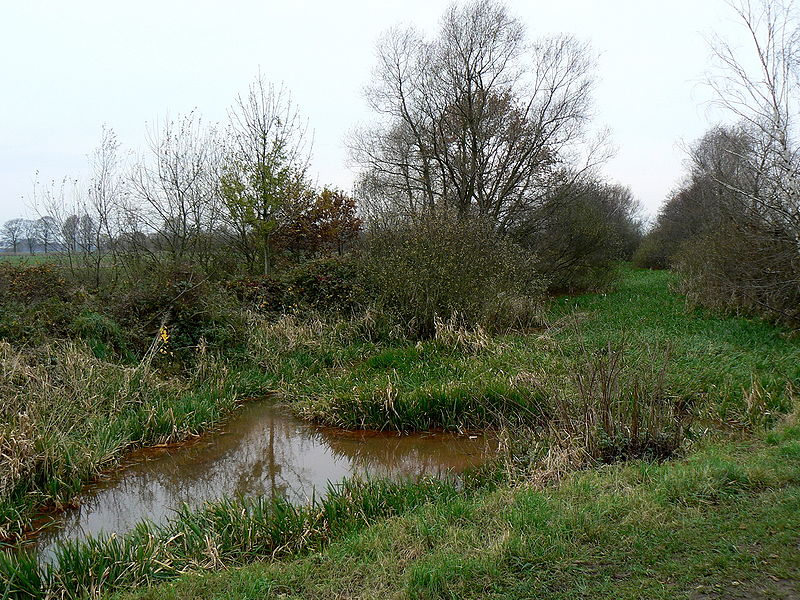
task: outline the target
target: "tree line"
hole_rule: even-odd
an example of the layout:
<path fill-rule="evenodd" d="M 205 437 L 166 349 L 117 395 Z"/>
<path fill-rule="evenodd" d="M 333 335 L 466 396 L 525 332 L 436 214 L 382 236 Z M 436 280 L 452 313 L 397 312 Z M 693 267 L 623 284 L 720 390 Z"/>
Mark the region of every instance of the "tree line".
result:
<path fill-rule="evenodd" d="M 764 0 L 730 3 L 751 42 L 748 48 L 739 48 L 720 38 L 712 44 L 719 68 L 708 82 L 716 94 L 716 104 L 731 118 L 729 123 L 712 127 L 687 149 L 689 167 L 685 179 L 663 206 L 654 225 L 637 254 L 637 261 L 645 266 L 674 268 L 681 276 L 683 291 L 699 303 L 759 314 L 795 325 L 800 321 L 800 147 L 797 137 L 797 119 L 800 114 L 800 71 L 797 60 L 800 55 L 800 21 L 794 4 Z"/>
<path fill-rule="evenodd" d="M 317 187 L 309 178 L 310 145 L 307 124 L 287 90 L 268 83 L 260 74 L 243 94 L 233 100 L 226 123 L 205 123 L 196 111 L 149 127 L 145 149 L 135 156 L 124 152 L 112 129 L 104 128 L 99 146 L 90 157 L 88 181 L 37 184 L 33 201 L 47 226 L 48 248 L 63 254 L 70 270 L 99 286 L 129 276 L 186 264 L 212 278 L 243 274 L 273 276 L 286 263 L 321 254 L 357 252 L 376 282 L 426 283 L 419 301 L 445 313 L 463 311 L 463 302 L 449 299 L 433 303 L 434 289 L 454 290 L 451 278 L 459 273 L 478 282 L 489 300 L 497 273 L 515 274 L 530 290 L 591 288 L 607 282 L 616 260 L 630 258 L 642 233 L 638 204 L 629 188 L 603 180 L 596 168 L 609 156 L 604 136 L 591 133 L 596 59 L 591 47 L 568 35 L 531 38 L 523 23 L 498 0 L 476 0 L 447 8 L 433 36 L 412 28 L 393 28 L 379 39 L 374 74 L 365 94 L 376 120 L 352 133 L 347 142 L 359 174 L 353 192 Z M 404 256 L 392 274 L 380 275 L 388 256 Z M 431 253 L 449 253 L 436 274 Z"/>

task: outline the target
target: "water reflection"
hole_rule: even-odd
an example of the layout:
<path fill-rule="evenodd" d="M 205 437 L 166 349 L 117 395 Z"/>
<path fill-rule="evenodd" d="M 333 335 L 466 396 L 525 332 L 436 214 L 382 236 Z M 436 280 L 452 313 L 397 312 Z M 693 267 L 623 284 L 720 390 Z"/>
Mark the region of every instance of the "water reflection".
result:
<path fill-rule="evenodd" d="M 425 433 L 412 435 L 377 434 L 373 432 L 351 432 L 310 426 L 291 416 L 286 410 L 268 401 L 247 404 L 223 432 L 207 436 L 187 446 L 141 451 L 130 458 L 128 465 L 107 479 L 87 488 L 80 507 L 64 513 L 58 527 L 45 532 L 36 540 L 41 555 L 48 556 L 55 541 L 128 531 L 143 518 L 162 523 L 182 502 L 196 508 L 205 501 L 233 495 L 281 495 L 297 503 L 325 491 L 328 481 L 337 481 L 354 474 L 395 477 L 399 476 L 442 475 L 482 463 L 492 450 L 492 441 L 483 437 Z"/>

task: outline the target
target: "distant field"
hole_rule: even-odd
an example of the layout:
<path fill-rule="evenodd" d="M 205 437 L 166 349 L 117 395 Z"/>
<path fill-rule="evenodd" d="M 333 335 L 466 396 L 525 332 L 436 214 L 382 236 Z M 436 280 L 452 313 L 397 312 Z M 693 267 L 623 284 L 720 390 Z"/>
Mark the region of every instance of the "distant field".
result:
<path fill-rule="evenodd" d="M 20 252 L 15 253 L 7 252 L 0 252 L 0 262 L 4 262 L 21 265 L 32 264 L 37 264 L 57 262 L 61 261 L 61 256 L 56 253 L 37 253 L 33 254 Z"/>

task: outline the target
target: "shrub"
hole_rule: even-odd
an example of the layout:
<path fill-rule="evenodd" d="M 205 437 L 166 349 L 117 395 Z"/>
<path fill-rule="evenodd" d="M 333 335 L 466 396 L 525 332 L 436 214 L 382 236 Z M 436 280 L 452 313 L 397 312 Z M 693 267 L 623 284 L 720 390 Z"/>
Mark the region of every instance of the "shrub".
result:
<path fill-rule="evenodd" d="M 685 243 L 675 256 L 674 267 L 681 274 L 680 289 L 690 301 L 715 308 L 737 310 L 757 314 L 795 326 L 800 322 L 800 256 L 795 241 L 788 236 L 757 222 L 743 223 L 741 217 L 738 223 L 731 221 L 714 231 Z"/>
<path fill-rule="evenodd" d="M 617 261 L 630 259 L 641 238 L 641 224 L 638 218 L 638 205 L 629 189 L 592 180 L 568 180 L 555 186 L 538 207 L 530 211 L 513 230 L 514 238 L 537 255 L 537 270 L 548 280 L 549 288 L 553 291 L 595 290 L 606 287 L 615 274 Z"/>
<path fill-rule="evenodd" d="M 282 278 L 286 283 L 286 301 L 292 305 L 301 305 L 319 311 L 340 312 L 351 312 L 365 301 L 365 291 L 361 281 L 355 261 L 347 257 L 330 257 L 307 261 L 289 272 Z"/>
<path fill-rule="evenodd" d="M 65 277 L 56 265 L 47 263 L 27 266 L 2 263 L 0 267 L 0 300 L 6 301 L 11 300 L 33 302 L 54 298 L 65 300 L 70 298 L 72 291 Z"/>
<path fill-rule="evenodd" d="M 351 313 L 365 303 L 365 289 L 355 261 L 346 255 L 313 259 L 290 268 L 278 276 L 251 276 L 234 280 L 227 284 L 228 289 L 232 291 L 239 300 L 258 312 L 270 312 L 281 313 L 289 311 L 308 310 L 325 313 Z"/>
<path fill-rule="evenodd" d="M 575 357 L 563 355 L 570 372 L 566 378 L 546 377 L 533 382 L 543 397 L 550 397 L 552 404 L 552 417 L 545 435 L 554 457 L 565 450 L 569 456 L 575 450 L 582 461 L 611 462 L 636 458 L 665 459 L 680 449 L 693 418 L 690 408 L 684 400 L 672 396 L 665 387 L 670 363 L 670 349 L 650 349 L 640 360 L 635 361 L 623 342 L 619 347 L 608 346 L 603 350 L 594 353 L 581 344 Z"/>
<path fill-rule="evenodd" d="M 192 362 L 198 346 L 207 346 L 213 349 L 228 349 L 237 345 L 245 326 L 245 317 L 230 291 L 186 267 L 173 267 L 162 271 L 156 270 L 144 279 L 126 284 L 125 293 L 106 298 L 106 302 L 111 306 L 111 314 L 131 335 L 140 354 L 147 350 L 156 336 L 165 331 L 168 339 L 162 340 L 169 345 L 165 354 L 178 363 Z"/>
<path fill-rule="evenodd" d="M 28 343 L 40 344 L 50 337 L 61 337 L 69 333 L 71 323 L 88 298 L 77 292 L 56 265 L 42 264 L 30 266 L 20 265 L 0 264 L 0 339 L 19 344 Z"/>
<path fill-rule="evenodd" d="M 642 239 L 641 243 L 635 252 L 632 258 L 634 265 L 640 268 L 657 269 L 665 269 L 669 267 L 669 261 L 670 257 L 663 240 L 657 231 L 651 231 Z"/>
<path fill-rule="evenodd" d="M 532 255 L 508 239 L 498 235 L 484 222 L 471 219 L 456 219 L 437 214 L 396 226 L 372 231 L 365 241 L 361 261 L 366 280 L 374 295 L 382 305 L 397 313 L 412 334 L 428 337 L 435 333 L 437 317 L 446 320 L 456 318 L 468 325 L 488 322 L 496 329 L 538 320 L 538 303 L 512 302 L 513 298 L 540 298 L 545 285 L 535 271 Z M 510 306 L 533 306 L 534 310 L 526 314 L 516 311 L 508 316 L 495 314 L 499 297 Z"/>
<path fill-rule="evenodd" d="M 243 303 L 251 309 L 262 312 L 279 312 L 283 310 L 286 300 L 287 286 L 285 282 L 270 276 L 246 276 L 226 282 L 227 289 L 233 293 L 239 302 Z"/>

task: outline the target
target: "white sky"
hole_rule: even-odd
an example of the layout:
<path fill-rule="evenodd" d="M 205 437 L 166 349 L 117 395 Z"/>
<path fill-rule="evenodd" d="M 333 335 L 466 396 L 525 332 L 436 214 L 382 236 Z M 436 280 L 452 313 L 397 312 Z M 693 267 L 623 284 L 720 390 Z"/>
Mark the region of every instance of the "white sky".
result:
<path fill-rule="evenodd" d="M 348 168 L 344 137 L 352 127 L 371 118 L 361 92 L 371 73 L 377 36 L 392 25 L 413 23 L 433 32 L 447 0 L 305 0 L 285 1 L 231 0 L 220 2 L 191 0 L 95 1 L 0 0 L 0 222 L 24 213 L 37 169 L 42 180 L 82 175 L 87 156 L 98 143 L 103 122 L 114 129 L 125 147 L 136 150 L 143 144 L 146 124 L 197 108 L 207 121 L 223 120 L 235 96 L 246 89 L 260 68 L 266 79 L 286 86 L 314 132 L 313 167 L 319 183 L 350 189 L 354 174 Z M 708 91 L 699 83 L 711 63 L 704 36 L 713 31 L 734 37 L 742 36 L 723 0 L 510 0 L 509 7 L 527 24 L 530 36 L 566 32 L 591 42 L 600 57 L 596 100 L 598 123 L 610 127 L 618 154 L 603 169 L 609 178 L 630 186 L 652 213 L 680 178 L 683 158 L 677 142 L 698 138 L 709 125 Z"/>

